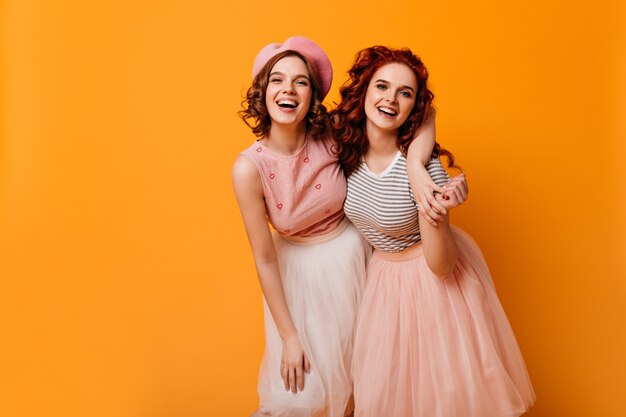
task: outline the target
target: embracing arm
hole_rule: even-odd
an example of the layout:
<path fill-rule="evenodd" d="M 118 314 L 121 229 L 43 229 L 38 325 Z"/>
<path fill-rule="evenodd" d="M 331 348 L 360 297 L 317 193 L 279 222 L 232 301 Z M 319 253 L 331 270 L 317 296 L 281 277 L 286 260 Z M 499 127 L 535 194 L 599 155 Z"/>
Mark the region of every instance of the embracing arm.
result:
<path fill-rule="evenodd" d="M 252 251 L 261 287 L 266 301 L 283 343 L 283 349 L 281 365 L 281 374 L 285 383 L 285 388 L 296 392 L 298 387 L 301 391 L 304 387 L 303 368 L 308 371 L 310 366 L 299 339 L 297 331 L 288 308 L 283 289 L 280 274 L 277 255 L 267 221 L 262 183 L 257 169 L 253 162 L 247 158 L 241 156 L 235 161 L 232 172 L 232 178 L 236 197 Z"/>
<path fill-rule="evenodd" d="M 413 191 L 421 212 L 426 214 L 425 220 L 435 227 L 443 219 L 442 215 L 446 213 L 445 208 L 434 198 L 435 192 L 442 193 L 442 188 L 435 184 L 432 180 L 425 167 L 431 157 L 435 143 L 436 130 L 435 127 L 435 118 L 436 114 L 435 109 L 431 107 L 429 111 L 426 119 L 408 148 L 407 153 L 407 170 Z"/>
<path fill-rule="evenodd" d="M 431 107 L 424 122 L 418 131 L 415 137 L 409 146 L 407 153 L 407 159 L 419 165 L 423 169 L 430 159 L 435 144 L 436 132 L 435 120 L 436 114 L 435 108 Z M 431 179 L 433 188 L 439 188 Z"/>

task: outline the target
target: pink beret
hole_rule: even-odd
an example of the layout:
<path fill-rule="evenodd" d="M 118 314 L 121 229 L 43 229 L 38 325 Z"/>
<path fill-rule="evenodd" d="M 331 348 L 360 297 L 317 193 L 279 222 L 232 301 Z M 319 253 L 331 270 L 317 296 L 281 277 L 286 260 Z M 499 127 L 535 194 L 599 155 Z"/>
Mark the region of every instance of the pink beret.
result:
<path fill-rule="evenodd" d="M 291 50 L 298 52 L 306 58 L 316 72 L 321 84 L 321 89 L 322 99 L 326 96 L 332 83 L 332 66 L 328 57 L 321 47 L 306 37 L 300 36 L 295 36 L 287 39 L 283 44 L 275 43 L 267 44 L 257 55 L 254 61 L 252 74 L 254 78 L 271 58 L 281 52 Z"/>

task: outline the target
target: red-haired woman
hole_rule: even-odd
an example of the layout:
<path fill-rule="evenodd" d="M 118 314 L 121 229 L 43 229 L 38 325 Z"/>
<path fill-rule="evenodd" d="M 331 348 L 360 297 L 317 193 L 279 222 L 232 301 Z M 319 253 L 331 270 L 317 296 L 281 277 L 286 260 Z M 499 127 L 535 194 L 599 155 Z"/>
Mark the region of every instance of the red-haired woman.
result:
<path fill-rule="evenodd" d="M 242 116 L 258 139 L 235 160 L 232 175 L 235 192 L 253 254 L 264 297 L 264 311 L 266 347 L 259 375 L 260 408 L 256 415 L 299 417 L 342 417 L 353 412 L 349 401 L 352 393 L 351 364 L 354 326 L 364 284 L 366 259 L 371 249 L 344 215 L 343 204 L 346 193 L 346 181 L 328 132 L 328 114 L 322 102 L 332 83 L 332 68 L 328 57 L 318 45 L 304 37 L 291 37 L 282 44 L 269 44 L 258 53 L 253 66 L 253 83 L 248 91 Z M 429 154 L 434 142 L 434 118 L 430 117 L 416 142 L 416 158 Z M 438 217 L 435 206 L 432 221 Z M 268 220 L 275 231 L 269 229 Z"/>
<path fill-rule="evenodd" d="M 450 225 L 448 212 L 435 227 L 421 214 L 411 189 L 415 175 L 413 166 L 407 170 L 406 156 L 409 145 L 431 106 L 433 95 L 427 85 L 428 72 L 420 59 L 407 49 L 396 50 L 378 46 L 360 51 L 349 73 L 350 79 L 341 89 L 341 103 L 331 114 L 341 162 L 349 181 L 344 212 L 375 249 L 367 268 L 367 282 L 358 318 L 352 368 L 354 381 L 355 417 L 510 417 L 522 415 L 534 403 L 534 393 L 515 337 L 499 301 L 487 267 L 478 247 L 468 235 Z M 430 176 L 444 190 L 435 197 L 449 211 L 467 199 L 467 185 L 463 174 L 451 179 L 436 156 L 426 165 Z M 453 165 L 451 154 L 436 145 L 435 155 L 446 154 Z"/>

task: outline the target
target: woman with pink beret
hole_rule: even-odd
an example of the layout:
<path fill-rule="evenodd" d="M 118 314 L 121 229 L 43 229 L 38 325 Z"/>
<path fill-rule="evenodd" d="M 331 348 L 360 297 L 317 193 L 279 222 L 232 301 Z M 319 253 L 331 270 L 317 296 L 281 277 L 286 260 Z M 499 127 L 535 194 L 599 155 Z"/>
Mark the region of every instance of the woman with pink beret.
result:
<path fill-rule="evenodd" d="M 253 66 L 253 83 L 249 89 L 240 114 L 257 138 L 235 161 L 232 172 L 234 189 L 254 258 L 264 298 L 265 348 L 258 379 L 260 406 L 255 416 L 341 417 L 352 414 L 352 386 L 351 365 L 355 322 L 364 287 L 365 269 L 370 247 L 344 215 L 343 205 L 346 194 L 346 181 L 336 153 L 334 141 L 330 138 L 328 112 L 322 103 L 332 84 L 332 66 L 326 53 L 314 42 L 304 37 L 290 37 L 283 44 L 269 44 L 258 53 Z M 434 141 L 434 118 L 430 118 L 420 135 L 415 155 L 430 154 Z M 433 217 L 439 216 L 434 206 Z"/>

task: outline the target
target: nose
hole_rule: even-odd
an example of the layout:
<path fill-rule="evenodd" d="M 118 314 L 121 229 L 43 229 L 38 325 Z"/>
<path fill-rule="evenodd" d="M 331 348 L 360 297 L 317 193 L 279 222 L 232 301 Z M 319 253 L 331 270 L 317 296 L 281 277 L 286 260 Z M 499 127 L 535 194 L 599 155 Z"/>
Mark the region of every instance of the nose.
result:
<path fill-rule="evenodd" d="M 283 91 L 284 92 L 288 94 L 294 94 L 295 92 L 294 84 L 290 82 L 286 83 L 284 88 Z"/>
<path fill-rule="evenodd" d="M 396 97 L 396 93 L 390 90 L 388 90 L 385 99 L 390 103 L 394 103 L 397 101 Z"/>

